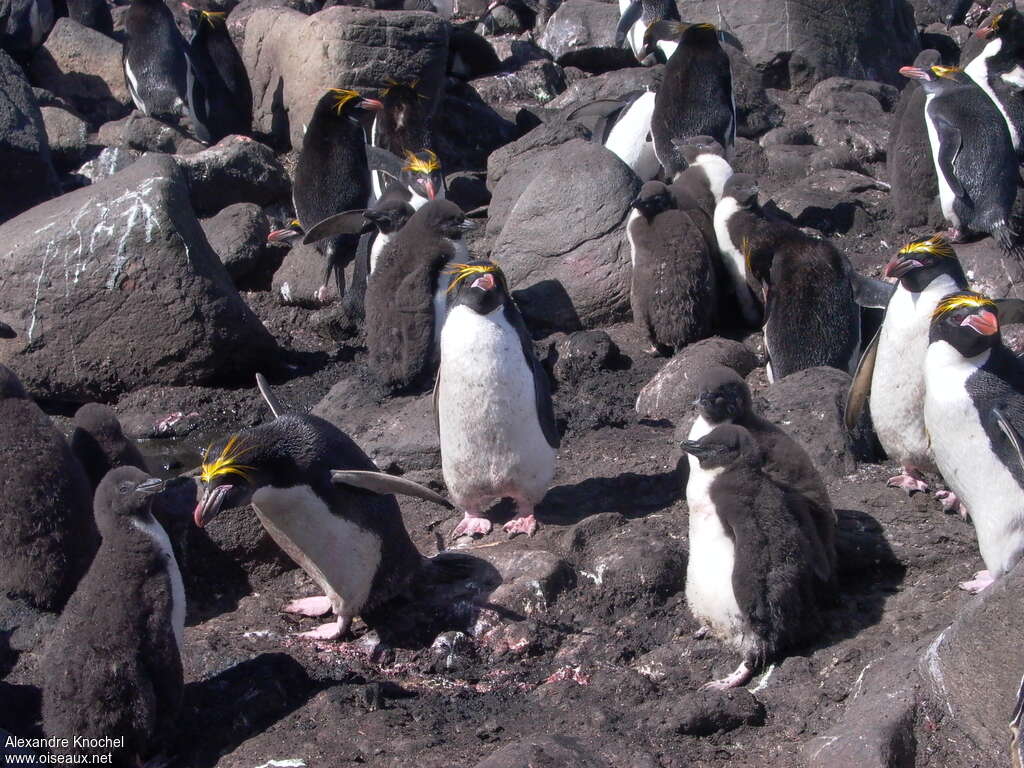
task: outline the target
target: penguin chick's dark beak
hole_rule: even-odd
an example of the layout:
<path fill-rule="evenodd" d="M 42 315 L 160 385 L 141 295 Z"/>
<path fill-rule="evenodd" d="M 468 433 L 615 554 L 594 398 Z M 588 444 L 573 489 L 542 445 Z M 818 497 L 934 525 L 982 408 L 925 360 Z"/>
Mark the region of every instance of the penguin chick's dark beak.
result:
<path fill-rule="evenodd" d="M 485 273 L 474 281 L 471 285 L 472 288 L 479 288 L 484 291 L 490 291 L 494 289 L 496 285 L 495 277 L 490 273 Z"/>
<path fill-rule="evenodd" d="M 924 80 L 930 79 L 929 74 L 921 68 L 910 66 L 906 66 L 899 69 L 899 74 L 905 77 L 913 79 Z"/>
<path fill-rule="evenodd" d="M 138 485 L 136 490 L 144 494 L 153 495 L 161 493 L 165 487 L 164 481 L 158 478 L 149 478 Z"/>
<path fill-rule="evenodd" d="M 916 268 L 924 266 L 921 262 L 915 259 L 911 259 L 898 255 L 888 262 L 883 273 L 886 278 L 891 277 L 900 278 Z"/>
<path fill-rule="evenodd" d="M 384 109 L 383 103 L 379 100 L 371 98 L 362 97 L 356 106 L 361 109 L 375 111 L 380 111 Z"/>
<path fill-rule="evenodd" d="M 194 509 L 194 521 L 197 527 L 202 528 L 220 513 L 224 501 L 233 486 L 224 484 L 211 489 L 206 488 L 201 499 Z"/>
<path fill-rule="evenodd" d="M 681 441 L 679 445 L 682 450 L 686 453 L 694 456 L 698 458 L 708 453 L 698 441 Z"/>
<path fill-rule="evenodd" d="M 999 326 L 997 316 L 991 311 L 983 310 L 975 314 L 970 315 L 961 322 L 961 326 L 969 327 L 981 335 L 990 336 L 998 332 Z"/>

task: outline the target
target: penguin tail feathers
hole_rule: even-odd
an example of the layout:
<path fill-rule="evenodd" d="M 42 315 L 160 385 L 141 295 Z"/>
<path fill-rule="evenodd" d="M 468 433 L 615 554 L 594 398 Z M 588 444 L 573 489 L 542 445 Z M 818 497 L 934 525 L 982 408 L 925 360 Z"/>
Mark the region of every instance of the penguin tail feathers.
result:
<path fill-rule="evenodd" d="M 1009 225 L 1006 221 L 1000 221 L 993 226 L 991 234 L 996 240 L 1005 254 L 1019 259 L 1024 260 L 1024 243 L 1021 243 L 1019 236 Z"/>

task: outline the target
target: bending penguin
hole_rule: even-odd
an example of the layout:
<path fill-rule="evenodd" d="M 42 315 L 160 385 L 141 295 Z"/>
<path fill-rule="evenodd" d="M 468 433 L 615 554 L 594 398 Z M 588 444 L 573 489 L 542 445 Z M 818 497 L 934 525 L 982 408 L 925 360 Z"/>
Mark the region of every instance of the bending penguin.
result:
<path fill-rule="evenodd" d="M 143 114 L 159 118 L 176 120 L 185 115 L 187 95 L 187 71 L 186 42 L 176 26 L 172 12 L 162 0 L 132 0 L 125 18 L 125 37 L 122 56 L 122 66 L 127 87 L 135 105 Z"/>
<path fill-rule="evenodd" d="M 991 234 L 1006 253 L 1018 253 L 1017 235 L 1010 227 L 1010 215 L 1015 199 L 1019 176 L 1017 160 L 1006 123 L 993 102 L 976 84 L 965 85 L 957 82 L 958 70 L 935 65 L 928 69 L 905 67 L 900 69 L 901 74 L 921 81 L 925 94 L 925 115 L 943 214 L 952 226 L 949 237 L 957 242 L 973 231 Z"/>
<path fill-rule="evenodd" d="M 765 455 L 747 429 L 735 424 L 723 424 L 698 440 L 681 442 L 682 449 L 697 459 L 697 469 L 691 472 L 687 485 L 690 552 L 686 580 L 686 599 L 691 611 L 702 624 L 698 637 L 709 633 L 736 649 L 743 656 L 740 665 L 729 676 L 704 684 L 703 689 L 725 689 L 746 684 L 760 667 L 813 635 L 820 625 L 819 602 L 827 583 L 817 574 L 830 572 L 827 556 L 816 533 L 805 497 L 778 486 L 765 472 Z"/>
<path fill-rule="evenodd" d="M 615 44 L 619 48 L 627 41 L 638 61 L 642 63 L 649 61 L 656 63 L 665 63 L 676 51 L 679 43 L 669 40 L 658 40 L 654 52 L 645 52 L 645 35 L 649 26 L 653 23 L 663 21 L 681 22 L 676 3 L 672 0 L 619 0 L 620 18 L 616 31 Z"/>
<path fill-rule="evenodd" d="M 569 114 L 568 119 L 598 118 L 591 129 L 592 141 L 598 142 L 611 151 L 633 170 L 642 181 L 648 181 L 656 177 L 662 168 L 654 150 L 651 122 L 656 95 L 650 90 L 631 93 L 621 100 L 599 100 L 583 106 Z"/>
<path fill-rule="evenodd" d="M 688 344 L 710 336 L 717 309 L 715 269 L 702 232 L 686 211 L 678 210 L 668 188 L 662 182 L 650 181 L 643 185 L 626 223 L 626 235 L 630 246 L 632 267 L 630 301 L 635 323 L 648 336 L 654 354 L 670 355 Z"/>
<path fill-rule="evenodd" d="M 94 511 L 103 539 L 93 563 L 62 612 L 45 653 L 42 712 L 44 729 L 49 737 L 111 738 L 123 741 L 113 749 L 114 765 L 137 767 L 171 743 L 182 704 L 184 686 L 181 655 L 186 607 L 182 578 L 166 533 L 150 511 L 154 499 L 164 488 L 163 482 L 134 467 L 119 467 L 106 474 L 94 496 Z M 89 753 L 86 749 L 70 747 L 69 752 Z"/>
<path fill-rule="evenodd" d="M 986 568 L 959 587 L 976 594 L 1011 569 L 1024 553 L 1024 431 L 1024 363 L 1001 342 L 999 311 L 996 303 L 978 293 L 963 291 L 947 295 L 933 312 L 925 361 L 924 419 L 937 469 L 960 501 L 969 508 Z"/>
<path fill-rule="evenodd" d="M 260 376 L 257 382 L 275 417 L 271 422 L 239 432 L 210 447 L 201 469 L 202 496 L 193 513 L 196 526 L 203 527 L 224 508 L 251 505 L 264 529 L 326 594 L 292 601 L 283 610 L 308 616 L 321 616 L 333 611 L 337 619 L 301 635 L 312 639 L 335 640 L 348 633 L 353 618 L 370 612 L 403 591 L 427 563 L 408 536 L 394 493 L 410 495 L 450 507 L 447 501 L 430 490 L 411 481 L 381 473 L 351 437 L 326 420 L 314 416 L 286 413 Z"/>
<path fill-rule="evenodd" d="M 534 355 L 532 341 L 510 293 L 505 277 L 495 264 L 483 260 L 453 265 L 448 313 L 441 335 L 441 359 L 434 391 L 435 412 L 440 440 L 443 477 L 454 502 L 465 514 L 451 536 L 488 534 L 492 523 L 482 515 L 487 505 L 498 498 L 513 498 L 518 514 L 503 527 L 507 533 L 532 535 L 538 527 L 533 513 L 553 479 L 559 441 L 547 375 Z"/>

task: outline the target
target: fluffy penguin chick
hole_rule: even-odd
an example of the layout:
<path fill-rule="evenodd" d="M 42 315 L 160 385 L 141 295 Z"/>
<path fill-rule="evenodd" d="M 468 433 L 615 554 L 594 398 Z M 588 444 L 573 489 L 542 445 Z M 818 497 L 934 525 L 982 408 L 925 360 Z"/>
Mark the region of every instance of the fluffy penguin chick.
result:
<path fill-rule="evenodd" d="M 982 295 L 966 291 L 948 295 L 933 313 L 925 362 L 925 388 L 924 419 L 936 466 L 954 493 L 970 510 L 986 569 L 960 587 L 976 594 L 1012 568 L 1024 553 L 1024 457 L 1020 454 L 1024 429 L 1024 364 L 1002 343 L 997 305 Z"/>
<path fill-rule="evenodd" d="M 630 299 L 635 322 L 647 335 L 656 354 L 670 354 L 691 343 L 710 336 L 716 308 L 716 285 L 714 267 L 701 231 L 686 212 L 676 209 L 669 189 L 661 182 L 652 181 L 645 183 L 633 205 L 634 210 L 627 220 L 626 231 L 631 250 L 632 275 Z"/>
<path fill-rule="evenodd" d="M 85 470 L 94 490 L 110 469 L 122 466 L 133 466 L 145 472 L 146 468 L 144 459 L 135 442 L 125 435 L 113 409 L 103 404 L 89 403 L 81 407 L 75 414 L 70 442 L 71 449 Z"/>
<path fill-rule="evenodd" d="M 107 474 L 96 491 L 93 508 L 103 539 L 93 563 L 66 606 L 47 646 L 43 687 L 43 725 L 49 737 L 123 738 L 124 746 L 113 750 L 114 765 L 135 767 L 170 743 L 180 711 L 184 686 L 181 653 L 186 602 L 182 581 L 167 535 L 151 513 L 153 497 L 163 489 L 163 482 L 133 467 L 120 467 Z"/>
<path fill-rule="evenodd" d="M 822 557 L 804 496 L 780 488 L 764 473 L 764 456 L 746 428 L 725 423 L 697 441 L 682 441 L 682 450 L 698 459 L 698 470 L 691 473 L 687 486 L 690 552 L 686 581 L 686 599 L 692 612 L 714 635 L 742 653 L 742 662 L 730 676 L 707 683 L 703 688 L 724 689 L 744 685 L 763 664 L 777 658 L 783 651 L 804 641 L 820 624 L 818 604 L 821 580 L 815 575 L 813 561 Z"/>
<path fill-rule="evenodd" d="M 517 503 L 517 517 L 503 527 L 509 533 L 535 533 L 534 507 L 543 497 L 553 478 L 558 441 L 547 375 L 534 356 L 532 342 L 500 270 L 491 263 L 478 261 L 453 266 L 448 315 L 441 336 L 441 359 L 434 397 L 441 449 L 443 477 L 453 499 L 466 515 L 451 535 L 487 534 L 492 523 L 482 516 L 485 506 L 497 498 L 511 497 Z"/>

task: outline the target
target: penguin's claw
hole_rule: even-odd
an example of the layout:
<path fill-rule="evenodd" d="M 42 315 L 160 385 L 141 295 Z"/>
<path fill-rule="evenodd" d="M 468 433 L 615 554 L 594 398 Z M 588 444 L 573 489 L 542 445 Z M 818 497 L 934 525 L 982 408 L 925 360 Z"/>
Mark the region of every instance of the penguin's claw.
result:
<path fill-rule="evenodd" d="M 711 681 L 703 685 L 699 689 L 700 691 L 713 690 L 721 691 L 741 686 L 749 682 L 753 675 L 753 670 L 748 666 L 746 662 L 742 662 L 733 673 L 723 678 Z"/>
<path fill-rule="evenodd" d="M 887 487 L 901 488 L 907 491 L 908 495 L 912 495 L 916 492 L 928 493 L 929 489 L 928 484 L 922 479 L 908 472 L 892 477 L 887 482 Z"/>
<path fill-rule="evenodd" d="M 510 538 L 518 534 L 525 534 L 528 536 L 533 536 L 537 529 L 538 525 L 533 514 L 515 518 L 507 522 L 503 527 L 504 531 L 509 534 Z"/>
<path fill-rule="evenodd" d="M 988 569 L 976 572 L 972 580 L 959 583 L 959 588 L 975 595 L 983 591 L 991 585 L 995 580 Z"/>
<path fill-rule="evenodd" d="M 326 596 L 318 596 L 293 600 L 282 607 L 282 611 L 289 613 L 293 613 L 311 617 L 317 617 L 322 616 L 330 612 L 332 608 L 330 598 Z"/>
<path fill-rule="evenodd" d="M 491 521 L 486 518 L 467 515 L 460 522 L 452 532 L 451 539 L 454 540 L 461 536 L 465 535 L 474 536 L 478 535 L 482 536 L 490 533 L 492 526 Z"/>
<path fill-rule="evenodd" d="M 314 295 L 315 300 L 320 304 L 325 305 L 329 302 L 329 297 L 328 295 L 329 289 L 326 284 L 319 287 Z"/>
<path fill-rule="evenodd" d="M 315 629 L 304 632 L 298 634 L 299 637 L 316 640 L 321 640 L 332 641 L 337 640 L 347 633 L 352 619 L 339 618 L 337 621 L 328 623 L 321 625 Z"/>
<path fill-rule="evenodd" d="M 955 513 L 960 515 L 961 519 L 966 521 L 969 517 L 969 513 L 966 507 L 958 498 L 954 492 L 947 490 L 937 491 L 935 495 L 940 502 L 943 512 L 949 514 Z"/>

